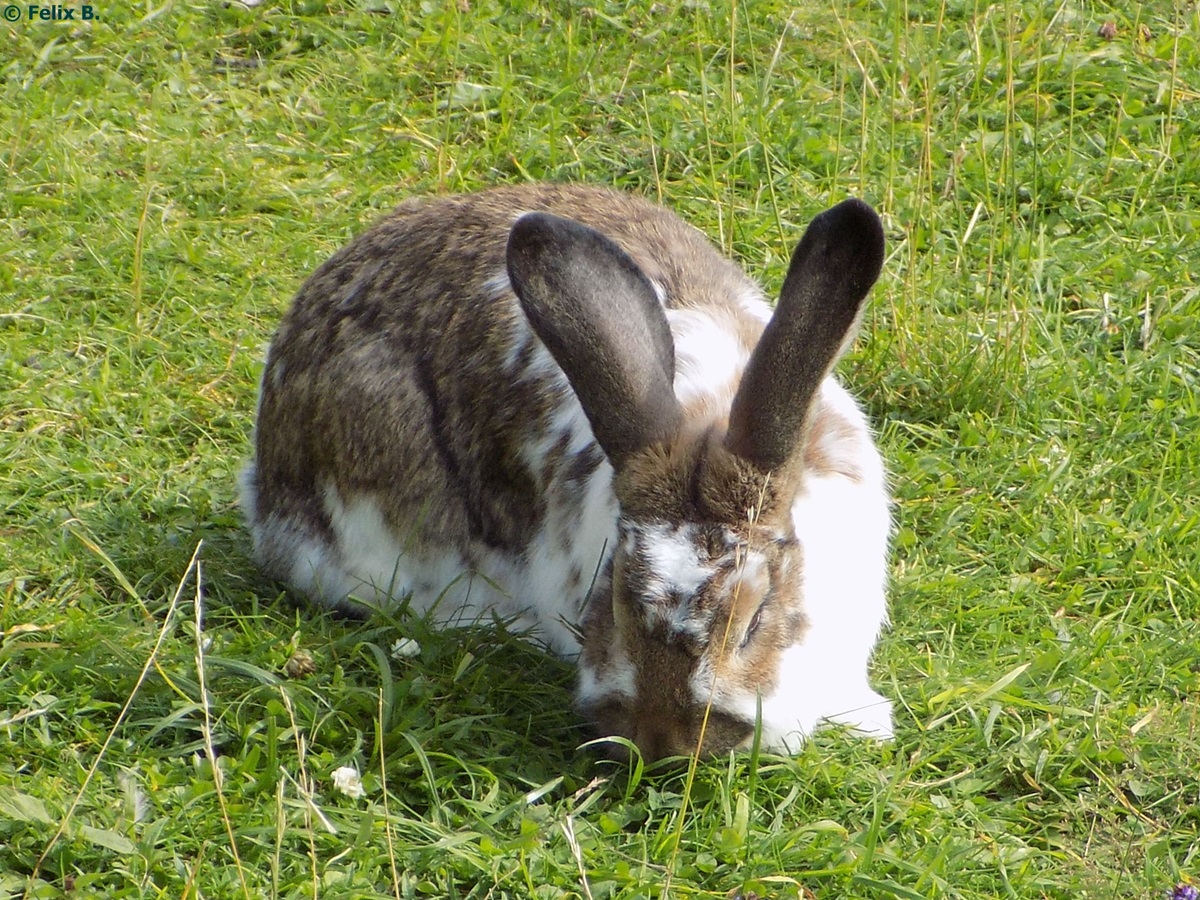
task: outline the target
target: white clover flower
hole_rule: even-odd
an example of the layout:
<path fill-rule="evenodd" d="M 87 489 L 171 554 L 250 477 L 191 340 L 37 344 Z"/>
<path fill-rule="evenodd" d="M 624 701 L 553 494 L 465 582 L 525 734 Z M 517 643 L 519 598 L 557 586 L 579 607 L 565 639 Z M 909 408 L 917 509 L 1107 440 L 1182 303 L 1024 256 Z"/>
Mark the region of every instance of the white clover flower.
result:
<path fill-rule="evenodd" d="M 391 654 L 394 659 L 413 658 L 419 655 L 421 651 L 420 645 L 417 641 L 410 638 L 399 638 L 391 644 Z"/>
<path fill-rule="evenodd" d="M 331 776 L 334 788 L 346 796 L 355 799 L 365 796 L 365 791 L 362 785 L 361 778 L 357 770 L 349 766 L 343 766 L 334 770 Z"/>

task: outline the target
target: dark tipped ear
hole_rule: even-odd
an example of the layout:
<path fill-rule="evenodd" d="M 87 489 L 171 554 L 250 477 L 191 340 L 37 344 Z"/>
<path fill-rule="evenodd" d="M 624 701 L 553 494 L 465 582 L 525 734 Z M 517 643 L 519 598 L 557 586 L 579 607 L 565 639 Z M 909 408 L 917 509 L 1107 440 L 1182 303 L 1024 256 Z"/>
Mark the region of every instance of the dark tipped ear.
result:
<path fill-rule="evenodd" d="M 598 443 L 615 466 L 632 452 L 675 435 L 682 415 L 674 394 L 674 345 L 665 314 L 651 284 L 633 260 L 613 241 L 592 229 L 571 220 L 540 212 L 523 215 L 512 227 L 507 247 L 507 266 L 511 284 L 533 328 L 567 376 L 591 424 Z"/>
<path fill-rule="evenodd" d="M 793 255 L 776 311 L 752 355 L 732 405 L 726 447 L 763 471 L 773 472 L 802 457 L 812 404 L 819 386 L 854 335 L 863 301 L 880 273 L 884 254 L 884 233 L 877 214 L 864 202 L 850 198 L 814 218 Z"/>

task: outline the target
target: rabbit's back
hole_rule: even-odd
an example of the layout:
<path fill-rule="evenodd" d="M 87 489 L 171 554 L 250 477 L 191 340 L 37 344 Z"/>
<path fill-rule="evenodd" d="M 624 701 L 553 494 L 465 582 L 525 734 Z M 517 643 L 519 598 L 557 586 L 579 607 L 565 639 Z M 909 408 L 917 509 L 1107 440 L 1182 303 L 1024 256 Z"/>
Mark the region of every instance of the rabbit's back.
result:
<path fill-rule="evenodd" d="M 638 263 L 667 309 L 676 345 L 676 392 L 684 406 L 725 408 L 769 310 L 753 283 L 714 250 L 705 237 L 662 208 L 625 194 L 589 187 L 545 185 L 496 189 L 479 194 L 407 203 L 331 257 L 302 287 L 272 343 L 262 380 L 254 461 L 244 476 L 244 497 L 259 560 L 270 574 L 325 603 L 340 606 L 349 594 L 371 603 L 411 593 L 418 609 L 440 602 L 439 615 L 471 619 L 489 609 L 540 629 L 545 640 L 560 653 L 574 651 L 572 630 L 592 579 L 615 538 L 616 505 L 611 488 L 612 472 L 561 370 L 532 333 L 507 280 L 505 246 L 512 223 L 523 212 L 539 210 L 571 218 L 608 235 Z"/>

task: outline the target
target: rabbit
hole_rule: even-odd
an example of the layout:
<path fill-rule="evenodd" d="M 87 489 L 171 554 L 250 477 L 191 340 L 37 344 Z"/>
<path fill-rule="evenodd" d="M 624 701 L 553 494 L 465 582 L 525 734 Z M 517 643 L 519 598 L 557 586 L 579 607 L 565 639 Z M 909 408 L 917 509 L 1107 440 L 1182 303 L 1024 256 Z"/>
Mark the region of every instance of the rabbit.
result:
<path fill-rule="evenodd" d="M 532 184 L 404 203 L 321 265 L 302 287 L 272 340 L 261 379 L 253 459 L 242 476 L 242 500 L 258 563 L 267 574 L 321 605 L 357 610 L 402 600 L 446 626 L 498 616 L 578 665 L 577 708 L 619 756 L 630 743 L 648 760 L 691 753 L 715 754 L 750 746 L 758 729 L 763 750 L 792 754 L 824 722 L 880 739 L 892 736 L 891 704 L 867 684 L 868 663 L 887 616 L 885 594 L 891 508 L 884 466 L 862 410 L 829 372 L 857 333 L 864 299 L 882 270 L 885 233 L 871 206 L 851 198 L 813 218 L 795 251 L 774 312 L 755 283 L 674 213 L 634 195 L 596 186 Z"/>

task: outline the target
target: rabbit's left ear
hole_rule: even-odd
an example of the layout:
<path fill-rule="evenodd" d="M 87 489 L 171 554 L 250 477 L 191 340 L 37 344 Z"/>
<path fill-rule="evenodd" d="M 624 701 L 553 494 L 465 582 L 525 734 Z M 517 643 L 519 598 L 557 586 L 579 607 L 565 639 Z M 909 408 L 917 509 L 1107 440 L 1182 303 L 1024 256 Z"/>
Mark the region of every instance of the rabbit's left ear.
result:
<path fill-rule="evenodd" d="M 597 441 L 615 467 L 637 450 L 676 435 L 682 414 L 674 393 L 674 343 L 663 308 L 649 280 L 629 255 L 608 237 L 573 220 L 538 212 L 525 214 L 514 223 L 507 245 L 507 266 L 511 284 L 533 328 L 566 375 L 591 424 Z"/>
<path fill-rule="evenodd" d="M 802 460 L 815 395 L 826 376 L 853 339 L 865 297 L 881 272 L 885 241 L 881 222 L 872 208 L 862 201 L 850 198 L 814 218 L 793 255 L 775 313 L 752 354 L 733 401 L 725 447 L 763 472 L 791 469 Z"/>

